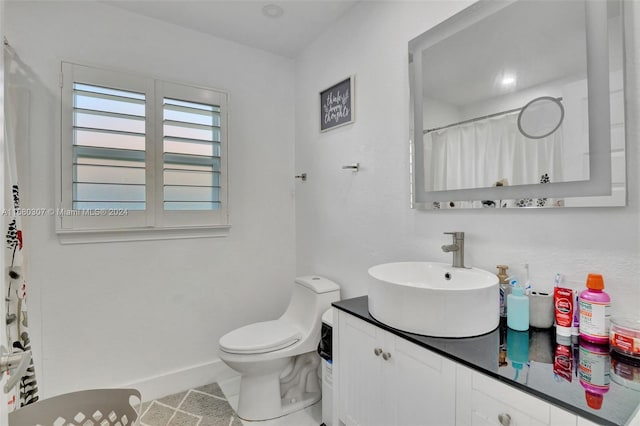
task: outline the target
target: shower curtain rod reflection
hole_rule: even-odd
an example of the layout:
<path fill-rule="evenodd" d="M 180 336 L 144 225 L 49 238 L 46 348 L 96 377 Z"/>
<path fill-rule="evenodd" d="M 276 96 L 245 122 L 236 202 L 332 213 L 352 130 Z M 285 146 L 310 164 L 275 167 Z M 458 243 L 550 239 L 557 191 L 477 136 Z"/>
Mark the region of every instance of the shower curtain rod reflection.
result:
<path fill-rule="evenodd" d="M 499 112 L 494 113 L 487 115 L 466 120 L 444 126 L 439 127 L 430 129 L 423 130 L 423 134 L 427 134 L 434 131 L 442 130 L 460 125 L 482 120 L 494 117 L 511 113 L 517 112 L 523 109 L 525 107 L 516 108 Z M 558 97 L 553 99 L 555 99 L 559 102 L 563 100 L 563 97 Z"/>

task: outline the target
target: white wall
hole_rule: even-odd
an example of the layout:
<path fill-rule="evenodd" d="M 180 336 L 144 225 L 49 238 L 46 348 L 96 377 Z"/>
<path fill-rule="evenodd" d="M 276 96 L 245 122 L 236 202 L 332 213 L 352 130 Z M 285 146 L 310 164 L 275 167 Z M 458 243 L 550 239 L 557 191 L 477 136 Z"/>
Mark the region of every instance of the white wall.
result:
<path fill-rule="evenodd" d="M 460 108 L 456 106 L 434 98 L 425 97 L 423 100 L 423 129 L 429 129 L 444 126 L 462 121 L 461 116 Z"/>
<path fill-rule="evenodd" d="M 407 42 L 472 2 L 431 1 L 427 2 L 364 2 L 357 5 L 298 58 L 296 64 L 296 170 L 310 174 L 308 182 L 296 184 L 297 271 L 313 270 L 332 278 L 342 285 L 344 298 L 367 294 L 368 268 L 379 263 L 403 260 L 427 260 L 451 262 L 451 255 L 442 252 L 439 247 L 451 241 L 444 231 L 466 231 L 466 264 L 494 271 L 497 264 L 510 264 L 510 273 L 523 275 L 523 264 L 529 262 L 533 280 L 541 288 L 551 288 L 555 272 L 562 272 L 576 287 L 583 287 L 587 272 L 604 273 L 606 289 L 613 297 L 613 314 L 636 313 L 640 302 L 639 230 L 638 139 L 638 116 L 639 80 L 637 70 L 640 38 L 636 32 L 629 59 L 634 65 L 629 75 L 627 159 L 628 163 L 629 207 L 540 210 L 500 210 L 418 211 L 409 209 L 409 106 Z M 355 124 L 321 134 L 318 130 L 318 91 L 349 74 L 356 74 L 355 101 L 356 119 Z M 362 169 L 356 174 L 341 170 L 341 165 L 358 161 Z"/>
<path fill-rule="evenodd" d="M 218 338 L 229 330 L 254 321 L 275 318 L 286 307 L 295 272 L 293 174 L 293 99 L 294 63 L 290 60 L 92 2 L 6 2 L 7 39 L 30 70 L 26 76 L 15 79 L 29 88 L 31 99 L 31 138 L 18 148 L 28 158 L 22 165 L 24 207 L 54 207 L 54 154 L 59 142 L 59 96 L 58 79 L 61 59 L 141 73 L 165 79 L 223 89 L 230 93 L 230 177 L 232 230 L 227 238 L 75 245 L 60 245 L 55 235 L 53 217 L 37 218 L 25 222 L 29 291 L 29 312 L 39 386 L 44 397 L 82 388 L 137 384 L 143 391 L 145 399 L 212 381 L 220 370 L 217 352 Z"/>

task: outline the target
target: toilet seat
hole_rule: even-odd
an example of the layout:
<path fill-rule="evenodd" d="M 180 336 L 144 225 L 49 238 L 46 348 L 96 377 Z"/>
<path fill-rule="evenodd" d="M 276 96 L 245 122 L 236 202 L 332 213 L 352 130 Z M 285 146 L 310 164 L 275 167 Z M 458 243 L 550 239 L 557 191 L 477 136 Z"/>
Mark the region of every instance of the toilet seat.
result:
<path fill-rule="evenodd" d="M 294 344 L 300 340 L 302 336 L 300 330 L 293 325 L 287 322 L 279 320 L 254 323 L 235 330 L 227 334 L 220 338 L 219 345 L 221 350 L 228 353 L 243 354 L 258 354 L 276 351 L 285 348 Z"/>

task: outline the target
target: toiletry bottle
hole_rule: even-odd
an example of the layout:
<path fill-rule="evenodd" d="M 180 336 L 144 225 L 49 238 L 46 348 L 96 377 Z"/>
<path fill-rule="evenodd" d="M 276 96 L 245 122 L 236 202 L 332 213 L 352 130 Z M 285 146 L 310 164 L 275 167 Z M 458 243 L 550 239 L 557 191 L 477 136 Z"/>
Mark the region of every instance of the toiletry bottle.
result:
<path fill-rule="evenodd" d="M 508 279 L 508 275 L 506 272 L 509 266 L 505 265 L 496 265 L 499 271 L 497 275 L 499 279 L 500 303 L 500 316 L 504 318 L 507 314 L 507 297 L 511 292 L 511 288 Z"/>
<path fill-rule="evenodd" d="M 511 361 L 511 364 L 514 370 L 514 375 L 513 380 L 517 382 L 526 383 L 529 370 L 530 349 L 529 344 L 529 333 L 525 331 L 516 331 L 512 329 L 507 329 L 507 334 L 506 338 L 507 342 L 507 359 Z M 527 365 L 527 369 L 523 368 Z"/>
<path fill-rule="evenodd" d="M 529 327 L 529 299 L 524 293 L 522 287 L 516 284 L 512 289 L 512 293 L 507 298 L 507 304 L 509 308 L 507 312 L 507 326 L 512 329 L 518 331 L 526 331 Z"/>
<path fill-rule="evenodd" d="M 600 345 L 588 342 L 581 338 L 579 345 L 579 382 L 585 390 L 585 396 L 588 407 L 598 411 L 602 406 L 604 395 L 609 391 L 610 385 L 610 355 L 608 345 Z"/>
<path fill-rule="evenodd" d="M 610 298 L 608 294 L 603 291 L 604 283 L 602 275 L 598 274 L 589 274 L 587 278 L 586 285 L 587 289 L 581 292 L 579 298 L 579 310 L 580 314 L 579 327 L 580 337 L 587 341 L 598 344 L 607 344 L 609 340 L 610 316 Z"/>

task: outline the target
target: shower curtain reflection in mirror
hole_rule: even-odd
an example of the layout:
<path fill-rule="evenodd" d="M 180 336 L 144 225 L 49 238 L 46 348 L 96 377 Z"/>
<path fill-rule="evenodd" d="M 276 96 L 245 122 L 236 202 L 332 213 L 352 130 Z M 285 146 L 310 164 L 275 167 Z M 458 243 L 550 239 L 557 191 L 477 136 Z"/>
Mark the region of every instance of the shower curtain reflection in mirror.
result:
<path fill-rule="evenodd" d="M 533 184 L 562 181 L 563 134 L 562 127 L 547 137 L 533 140 L 522 135 L 517 126 L 518 112 L 494 117 L 429 132 L 424 137 L 424 159 L 426 167 L 424 169 L 425 189 L 436 191 L 511 185 Z"/>

